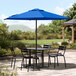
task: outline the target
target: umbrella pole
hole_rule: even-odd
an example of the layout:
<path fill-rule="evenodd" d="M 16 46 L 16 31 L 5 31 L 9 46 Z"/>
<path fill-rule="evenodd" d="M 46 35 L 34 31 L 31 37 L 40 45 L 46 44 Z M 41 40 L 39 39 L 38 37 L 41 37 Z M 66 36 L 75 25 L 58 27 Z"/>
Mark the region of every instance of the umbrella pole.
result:
<path fill-rule="evenodd" d="M 37 18 L 36 20 L 36 32 L 35 30 L 36 36 L 36 52 L 35 56 L 37 57 Z M 37 66 L 37 58 L 36 60 L 36 68 Z"/>
<path fill-rule="evenodd" d="M 36 32 L 35 30 L 36 36 L 36 57 L 37 55 L 37 18 L 36 21 Z"/>

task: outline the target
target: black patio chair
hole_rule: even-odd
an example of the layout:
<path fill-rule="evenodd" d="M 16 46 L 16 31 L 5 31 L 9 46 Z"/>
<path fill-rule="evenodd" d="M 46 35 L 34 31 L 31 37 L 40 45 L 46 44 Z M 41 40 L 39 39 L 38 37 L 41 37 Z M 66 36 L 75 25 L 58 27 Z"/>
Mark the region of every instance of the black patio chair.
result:
<path fill-rule="evenodd" d="M 14 53 L 14 48 L 12 47 L 10 47 L 10 49 L 12 53 L 11 64 L 11 68 L 13 65 L 13 70 L 15 68 L 16 58 L 15 51 Z M 13 64 L 14 62 L 14 66 Z"/>
<path fill-rule="evenodd" d="M 24 64 L 24 59 L 26 59 L 26 67 L 28 70 L 26 71 L 29 71 L 29 68 L 32 67 L 34 71 L 35 68 L 36 62 L 36 60 L 39 61 L 39 57 L 38 57 L 31 53 L 33 52 L 30 51 L 26 49 L 28 48 L 24 49 L 21 49 L 20 47 L 22 55 L 22 56 L 21 69 L 22 71 L 22 67 Z M 33 59 L 33 64 L 31 64 L 29 63 L 30 59 Z M 27 61 L 28 59 L 28 63 Z M 30 54 L 31 54 L 31 55 L 30 56 Z"/>
<path fill-rule="evenodd" d="M 66 69 L 66 63 L 65 56 L 66 46 L 59 46 L 57 53 L 49 53 L 48 58 L 48 67 L 51 63 L 51 57 L 55 58 L 54 59 L 54 67 L 55 69 L 56 61 L 56 57 L 57 59 L 57 65 L 59 65 L 58 60 L 58 56 L 63 56 L 64 57 L 64 61 L 65 67 Z"/>
<path fill-rule="evenodd" d="M 51 45 L 45 44 L 44 43 L 43 48 L 51 48 Z M 50 50 L 46 51 L 48 52 L 45 52 L 46 55 L 49 55 Z M 48 64 L 49 66 L 49 62 L 48 60 Z M 50 62 L 51 62 L 51 61 L 50 60 Z"/>
<path fill-rule="evenodd" d="M 51 48 L 51 45 L 47 44 L 45 44 L 44 43 L 43 48 Z M 48 51 L 50 51 L 49 49 L 46 53 L 45 51 L 45 54 L 48 54 Z"/>
<path fill-rule="evenodd" d="M 40 60 L 38 56 L 34 56 L 33 59 L 33 72 L 35 69 L 35 65 L 36 67 L 36 68 L 40 70 L 40 63 L 39 65 L 40 61 Z"/>
<path fill-rule="evenodd" d="M 27 60 L 32 58 L 34 57 L 29 55 L 29 51 L 26 49 L 19 48 L 21 49 L 22 56 L 21 69 L 22 71 L 22 67 L 24 64 L 24 58 L 26 61 L 26 68 L 27 66 Z M 29 69 L 29 68 L 28 67 L 28 69 Z"/>

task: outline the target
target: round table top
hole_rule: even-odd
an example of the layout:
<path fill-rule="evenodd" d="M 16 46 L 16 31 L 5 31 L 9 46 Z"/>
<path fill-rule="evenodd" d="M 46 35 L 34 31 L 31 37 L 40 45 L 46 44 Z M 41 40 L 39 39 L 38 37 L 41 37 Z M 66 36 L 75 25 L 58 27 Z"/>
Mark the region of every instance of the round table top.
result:
<path fill-rule="evenodd" d="M 37 50 L 52 50 L 54 48 L 37 48 Z M 36 50 L 36 48 L 32 47 L 30 48 L 22 48 L 20 49 L 27 50 L 25 49 L 30 50 Z"/>

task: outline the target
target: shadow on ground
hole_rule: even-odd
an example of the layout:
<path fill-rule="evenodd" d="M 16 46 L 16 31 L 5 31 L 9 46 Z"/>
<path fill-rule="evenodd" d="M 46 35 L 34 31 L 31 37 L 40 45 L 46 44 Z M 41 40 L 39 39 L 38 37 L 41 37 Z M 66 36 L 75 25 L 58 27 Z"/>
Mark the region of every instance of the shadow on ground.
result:
<path fill-rule="evenodd" d="M 66 63 L 66 69 L 64 63 L 59 63 L 59 67 L 56 63 L 56 67 L 54 69 L 54 63 L 50 63 L 52 64 L 48 67 L 48 64 L 47 63 L 43 64 L 45 65 L 44 68 L 40 68 L 42 69 L 46 69 L 55 70 L 60 70 L 71 69 L 76 68 L 76 64 L 72 63 Z"/>
<path fill-rule="evenodd" d="M 54 63 L 51 63 L 50 67 L 48 67 L 48 63 L 43 64 L 46 65 L 44 67 L 40 67 L 40 70 L 61 70 L 72 69 L 76 68 L 76 64 L 72 63 L 66 63 L 66 69 L 64 63 L 59 63 L 59 66 L 56 65 L 55 69 L 54 67 Z M 25 64 L 23 68 L 23 69 L 26 68 Z M 38 70 L 36 68 L 33 70 Z M 40 65 L 42 64 L 37 64 Z M 29 68 L 32 69 L 34 68 Z M 19 66 L 18 68 L 20 68 Z"/>
<path fill-rule="evenodd" d="M 41 66 L 40 68 L 41 70 L 45 69 L 43 70 L 59 70 L 72 69 L 76 68 L 76 64 L 74 63 L 66 63 L 66 69 L 64 63 L 59 63 L 59 65 L 58 67 L 56 63 L 56 67 L 54 69 L 54 63 L 51 63 L 50 67 L 48 67 L 48 63 L 45 62 L 43 69 Z M 5 59 L 7 60 L 0 60 L 0 66 L 2 66 L 6 64 L 10 67 L 11 64 L 9 63 L 12 61 Z M 18 62 L 20 64 L 16 67 L 20 68 L 21 66 L 21 60 L 17 60 L 16 62 L 16 66 Z M 22 68 L 26 69 L 25 66 Z M 37 65 L 42 65 L 40 63 Z"/>

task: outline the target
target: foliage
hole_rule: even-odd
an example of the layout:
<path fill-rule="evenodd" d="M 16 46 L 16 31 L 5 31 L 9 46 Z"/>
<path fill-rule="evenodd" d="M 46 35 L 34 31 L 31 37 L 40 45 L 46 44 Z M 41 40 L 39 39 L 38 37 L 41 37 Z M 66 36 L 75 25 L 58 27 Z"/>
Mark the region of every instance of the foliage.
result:
<path fill-rule="evenodd" d="M 10 72 L 10 70 L 9 70 L 7 65 L 3 67 L 0 67 L 0 76 L 18 76 L 17 71 L 17 69 L 13 70 L 15 71 Z M 4 68 L 5 68 L 5 69 L 4 70 Z"/>
<path fill-rule="evenodd" d="M 71 18 L 71 19 L 76 19 L 76 3 L 73 4 L 72 7 L 66 10 L 66 11 L 65 10 L 63 14 L 65 16 Z M 67 30 L 66 33 L 67 36 L 66 37 L 68 38 L 71 39 L 71 28 L 70 27 L 67 27 L 66 31 Z M 76 37 L 76 29 L 75 29 L 75 37 Z M 67 19 L 66 21 L 68 21 Z M 76 38 L 75 39 L 76 39 Z"/>
<path fill-rule="evenodd" d="M 9 36 L 7 36 L 8 32 L 8 26 L 6 24 L 2 23 L 0 23 L 0 36 L 7 37 Z"/>
<path fill-rule="evenodd" d="M 45 34 L 46 26 L 43 24 L 42 24 L 38 27 L 37 31 L 38 33 Z"/>
<path fill-rule="evenodd" d="M 65 47 L 67 47 L 67 49 L 74 49 L 72 48 L 71 48 L 71 44 L 69 44 Z"/>
<path fill-rule="evenodd" d="M 17 48 L 15 48 L 15 54 L 17 55 L 21 55 L 21 50 Z"/>
<path fill-rule="evenodd" d="M 70 44 L 71 48 L 72 49 L 76 49 L 76 43 L 72 43 Z"/>
<path fill-rule="evenodd" d="M 4 37 L 0 37 L 0 44 L 1 48 L 5 49 L 9 48 L 9 47 L 11 43 L 9 39 L 8 41 L 8 39 Z"/>
<path fill-rule="evenodd" d="M 25 44 L 21 42 L 15 42 L 11 45 L 14 47 L 22 48 L 25 47 Z"/>
<path fill-rule="evenodd" d="M 66 22 L 63 20 L 53 20 L 49 25 L 50 33 L 58 34 L 62 34 L 62 23 Z"/>
<path fill-rule="evenodd" d="M 56 42 L 52 42 L 51 46 L 53 47 L 51 48 L 58 48 L 59 46 L 60 45 Z"/>
<path fill-rule="evenodd" d="M 68 45 L 68 42 L 62 42 L 61 45 L 66 45 L 64 46 Z"/>
<path fill-rule="evenodd" d="M 0 57 L 5 56 L 7 52 L 6 49 L 4 49 L 0 48 Z"/>
<path fill-rule="evenodd" d="M 23 33 L 22 32 L 21 30 L 15 30 L 11 32 L 11 33 L 19 35 Z"/>
<path fill-rule="evenodd" d="M 23 35 L 24 39 L 29 40 L 34 40 L 35 38 L 35 33 L 30 31 L 26 31 L 28 32 L 24 32 Z"/>
<path fill-rule="evenodd" d="M 72 7 L 65 11 L 63 15 L 71 18 L 74 19 L 76 18 L 76 4 L 75 2 L 72 6 Z"/>
<path fill-rule="evenodd" d="M 18 35 L 15 33 L 11 32 L 10 35 L 10 39 L 13 40 L 20 40 L 19 35 Z"/>
<path fill-rule="evenodd" d="M 47 39 L 61 39 L 62 37 L 63 36 L 59 34 L 55 34 L 51 33 L 53 34 L 48 34 L 46 38 Z"/>

